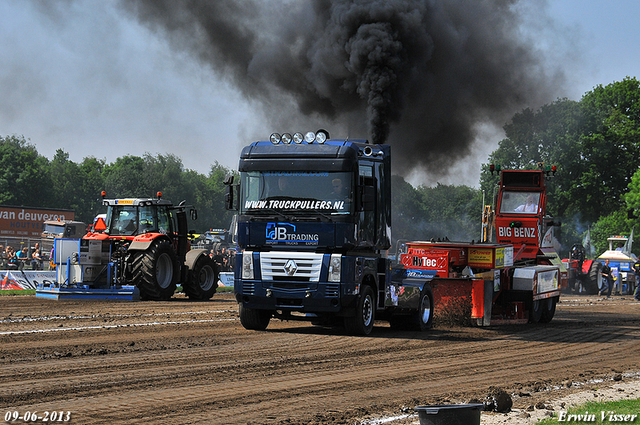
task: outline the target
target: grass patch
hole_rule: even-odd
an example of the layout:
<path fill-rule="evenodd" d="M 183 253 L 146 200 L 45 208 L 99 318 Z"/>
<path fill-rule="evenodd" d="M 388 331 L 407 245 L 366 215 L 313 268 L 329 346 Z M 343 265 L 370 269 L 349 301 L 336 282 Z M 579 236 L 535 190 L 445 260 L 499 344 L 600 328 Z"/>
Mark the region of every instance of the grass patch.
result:
<path fill-rule="evenodd" d="M 35 289 L 27 289 L 23 290 L 0 290 L 0 296 L 7 296 L 26 295 L 35 295 L 36 291 Z"/>
<path fill-rule="evenodd" d="M 234 287 L 218 287 L 216 291 L 218 293 L 229 293 L 233 292 Z"/>
<path fill-rule="evenodd" d="M 554 417 L 542 420 L 538 423 L 542 425 L 547 425 L 561 423 L 588 423 L 592 424 L 629 423 L 640 424 L 640 398 L 633 400 L 623 400 L 611 402 L 589 402 L 583 405 L 568 409 L 565 415 L 562 411 L 554 413 Z M 569 415 L 582 415 L 582 417 L 573 417 Z M 605 417 L 603 421 L 603 413 Z"/>
<path fill-rule="evenodd" d="M 37 290 L 33 289 L 26 289 L 24 290 L 0 290 L 0 296 L 22 296 L 35 295 Z M 233 287 L 218 287 L 216 293 L 229 293 L 233 292 Z M 178 285 L 176 292 L 182 292 L 182 287 Z"/>

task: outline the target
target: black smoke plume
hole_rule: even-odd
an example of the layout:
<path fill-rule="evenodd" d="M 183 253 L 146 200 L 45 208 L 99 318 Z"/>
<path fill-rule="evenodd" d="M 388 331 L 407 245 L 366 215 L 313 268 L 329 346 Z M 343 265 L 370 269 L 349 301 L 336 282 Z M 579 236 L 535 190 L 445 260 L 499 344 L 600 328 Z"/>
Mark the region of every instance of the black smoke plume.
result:
<path fill-rule="evenodd" d="M 502 126 L 520 107 L 540 105 L 553 99 L 562 76 L 546 69 L 544 60 L 523 32 L 520 4 L 515 0 L 365 0 L 359 1 L 337 0 L 132 0 L 122 4 L 141 21 L 154 29 L 167 34 L 175 48 L 188 50 L 241 91 L 244 96 L 262 106 L 267 115 L 279 124 L 299 116 L 331 131 L 332 125 L 347 128 L 350 137 L 368 137 L 375 143 L 388 143 L 393 146 L 395 170 L 405 175 L 417 166 L 438 174 L 446 174 L 445 167 L 469 154 L 479 123 L 488 122 Z"/>

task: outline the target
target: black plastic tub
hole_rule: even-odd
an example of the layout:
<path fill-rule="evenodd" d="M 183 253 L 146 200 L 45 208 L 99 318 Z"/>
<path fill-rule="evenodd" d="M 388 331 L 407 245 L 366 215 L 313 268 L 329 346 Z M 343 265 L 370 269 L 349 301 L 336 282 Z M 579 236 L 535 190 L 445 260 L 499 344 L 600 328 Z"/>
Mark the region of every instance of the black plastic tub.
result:
<path fill-rule="evenodd" d="M 431 406 L 419 406 L 414 408 L 419 414 L 420 425 L 480 425 L 480 413 L 483 408 L 483 404 L 479 403 L 474 403 L 470 404 L 435 405 Z"/>

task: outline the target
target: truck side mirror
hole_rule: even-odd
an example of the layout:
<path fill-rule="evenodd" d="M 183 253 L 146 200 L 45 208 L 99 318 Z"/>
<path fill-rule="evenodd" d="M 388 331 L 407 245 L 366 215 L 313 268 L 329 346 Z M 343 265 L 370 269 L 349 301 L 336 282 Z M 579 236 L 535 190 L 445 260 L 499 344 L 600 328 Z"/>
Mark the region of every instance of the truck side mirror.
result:
<path fill-rule="evenodd" d="M 234 194 L 235 189 L 238 185 L 234 185 L 234 175 L 229 175 L 225 177 L 223 182 L 226 187 L 225 192 L 225 208 L 228 210 L 232 210 L 237 211 L 238 207 L 236 204 L 236 197 Z"/>
<path fill-rule="evenodd" d="M 197 210 L 195 208 L 191 208 L 193 209 L 190 209 L 190 216 L 192 220 L 197 220 Z"/>
<path fill-rule="evenodd" d="M 234 193 L 234 187 L 236 187 L 232 185 L 228 185 L 227 187 L 226 185 L 225 200 L 225 208 L 228 210 L 234 210 L 234 211 L 238 209 L 236 205 Z"/>

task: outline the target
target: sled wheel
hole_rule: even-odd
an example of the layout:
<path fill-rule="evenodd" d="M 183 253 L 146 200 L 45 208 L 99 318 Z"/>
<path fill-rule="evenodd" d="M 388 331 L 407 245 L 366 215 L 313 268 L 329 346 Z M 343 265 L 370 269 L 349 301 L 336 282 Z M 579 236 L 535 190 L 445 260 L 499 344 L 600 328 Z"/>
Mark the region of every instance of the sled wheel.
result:
<path fill-rule="evenodd" d="M 542 323 L 549 323 L 553 319 L 556 309 L 557 297 L 550 298 L 544 299 L 544 303 L 542 303 L 542 315 L 540 321 Z"/>
<path fill-rule="evenodd" d="M 537 323 L 541 320 L 544 304 L 544 300 L 536 300 L 532 301 L 531 306 L 529 320 L 530 323 Z"/>

